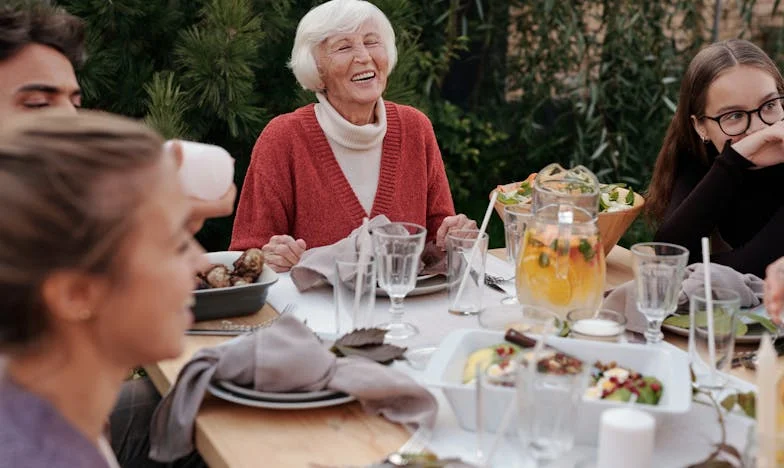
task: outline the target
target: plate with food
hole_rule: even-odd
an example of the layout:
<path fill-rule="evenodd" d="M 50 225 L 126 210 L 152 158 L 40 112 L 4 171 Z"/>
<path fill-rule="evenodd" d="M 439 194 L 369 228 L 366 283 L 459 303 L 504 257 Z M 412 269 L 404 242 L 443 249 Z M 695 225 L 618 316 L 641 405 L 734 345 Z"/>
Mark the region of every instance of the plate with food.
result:
<path fill-rule="evenodd" d="M 278 280 L 278 276 L 264 261 L 264 256 L 260 249 L 253 248 L 244 252 L 236 251 L 210 252 L 205 255 L 211 267 L 198 274 L 199 288 L 194 291 L 195 304 L 192 310 L 196 321 L 250 315 L 259 311 L 265 303 L 269 287 Z"/>
<path fill-rule="evenodd" d="M 578 422 L 582 427 L 596 427 L 600 413 L 608 407 L 627 403 L 633 393 L 638 397 L 634 405 L 655 415 L 680 414 L 689 411 L 691 404 L 691 387 L 688 354 L 667 343 L 652 346 L 624 343 L 607 343 L 556 337 L 547 338 L 548 349 L 540 358 L 555 360 L 553 368 L 566 369 L 572 357 L 580 360 L 584 366 L 591 366 L 589 382 L 580 406 Z M 428 377 L 428 384 L 442 389 L 460 424 L 465 430 L 475 430 L 475 407 L 476 399 L 474 375 L 477 365 L 492 375 L 508 372 L 510 358 L 521 353 L 531 353 L 530 349 L 506 341 L 503 332 L 471 329 L 456 330 L 446 337 L 431 358 L 425 373 Z M 493 396 L 486 405 L 488 431 L 501 420 L 509 402 L 513 399 L 515 389 L 502 386 L 491 389 Z M 589 436 L 592 431 L 581 431 Z"/>
<path fill-rule="evenodd" d="M 320 399 L 304 401 L 284 401 L 259 399 L 232 392 L 214 383 L 208 384 L 208 391 L 213 395 L 224 400 L 246 406 L 270 409 L 293 410 L 298 410 L 319 408 L 335 406 L 344 404 L 357 400 L 353 396 L 338 392 L 331 396 Z"/>
<path fill-rule="evenodd" d="M 741 344 L 758 344 L 765 333 L 769 334 L 773 336 L 778 336 L 779 332 L 778 328 L 770 319 L 765 309 L 764 304 L 760 304 L 759 306 L 741 309 L 738 316 L 740 319 L 736 324 L 735 342 Z M 665 319 L 662 325 L 662 329 L 677 335 L 687 337 L 689 336 L 690 319 L 688 313 L 684 314 L 674 314 Z"/>

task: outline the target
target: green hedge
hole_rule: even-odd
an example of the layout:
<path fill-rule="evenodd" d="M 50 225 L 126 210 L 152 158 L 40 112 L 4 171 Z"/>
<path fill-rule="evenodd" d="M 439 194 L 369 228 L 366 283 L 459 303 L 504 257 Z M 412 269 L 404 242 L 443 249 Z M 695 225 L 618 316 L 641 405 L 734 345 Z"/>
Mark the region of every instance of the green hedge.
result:
<path fill-rule="evenodd" d="M 535 1 L 509 0 L 374 0 L 388 14 L 398 35 L 399 62 L 384 98 L 416 106 L 430 115 L 439 141 L 458 210 L 481 220 L 489 192 L 498 184 L 519 180 L 554 160 L 566 165 L 583 164 L 594 170 L 603 182 L 626 182 L 639 192 L 646 187 L 664 131 L 674 110 L 680 78 L 689 60 L 710 35 L 709 15 L 702 15 L 702 2 L 687 0 L 648 2 L 633 0 Z M 166 136 L 197 139 L 225 146 L 237 159 L 237 184 L 242 182 L 253 143 L 268 120 L 314 99 L 300 89 L 286 66 L 298 20 L 317 2 L 301 0 L 62 0 L 57 2 L 89 23 L 89 58 L 80 75 L 87 106 L 146 119 Z M 231 219 L 210 220 L 198 237 L 208 250 L 225 250 L 230 237 Z M 649 230 L 638 221 L 621 243 L 650 238 Z M 504 245 L 499 219 L 495 216 L 491 229 L 491 246 Z M 771 27 L 766 34 L 777 58 L 782 35 Z M 510 42 L 510 30 L 526 32 Z M 754 0 L 742 0 L 739 7 L 749 9 Z"/>

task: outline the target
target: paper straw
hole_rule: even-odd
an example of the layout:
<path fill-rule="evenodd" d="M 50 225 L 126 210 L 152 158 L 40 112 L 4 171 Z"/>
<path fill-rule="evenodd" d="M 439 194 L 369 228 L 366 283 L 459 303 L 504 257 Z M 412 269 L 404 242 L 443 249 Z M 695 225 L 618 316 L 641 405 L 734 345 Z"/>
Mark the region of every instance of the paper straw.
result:
<path fill-rule="evenodd" d="M 360 232 L 358 233 L 359 249 L 356 274 L 355 294 L 353 308 L 353 320 L 356 321 L 359 316 L 359 308 L 361 296 L 364 286 L 364 277 L 365 269 L 364 265 L 369 257 L 368 246 L 370 240 L 368 232 L 368 218 L 364 217 Z M 356 323 L 352 323 L 353 328 L 357 328 Z"/>
<path fill-rule="evenodd" d="M 702 238 L 702 252 L 704 267 L 705 301 L 706 301 L 708 330 L 708 345 L 711 374 L 711 380 L 715 383 L 716 375 L 715 340 L 712 293 L 710 269 L 710 251 L 709 240 L 706 236 Z"/>
<path fill-rule="evenodd" d="M 467 266 L 462 278 L 453 304 L 458 304 L 460 300 L 472 267 L 473 259 L 483 236 L 485 232 L 495 204 L 498 195 L 497 191 L 493 191 L 480 228 L 470 253 Z"/>

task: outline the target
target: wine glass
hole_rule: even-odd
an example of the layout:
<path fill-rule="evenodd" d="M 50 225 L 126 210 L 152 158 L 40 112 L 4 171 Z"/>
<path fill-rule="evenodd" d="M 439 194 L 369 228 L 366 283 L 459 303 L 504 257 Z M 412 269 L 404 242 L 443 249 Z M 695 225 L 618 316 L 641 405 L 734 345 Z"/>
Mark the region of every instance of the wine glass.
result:
<path fill-rule="evenodd" d="M 372 234 L 374 249 L 376 255 L 378 280 L 379 284 L 387 293 L 391 302 L 389 311 L 392 319 L 387 323 L 379 326 L 387 331 L 386 338 L 393 340 L 402 340 L 416 335 L 420 332 L 414 325 L 402 321 L 404 297 L 415 287 L 418 274 L 420 258 L 424 248 L 427 229 L 417 224 L 401 222 L 395 222 L 373 229 Z"/>
<path fill-rule="evenodd" d="M 525 230 L 533 215 L 531 214 L 530 205 L 526 204 L 504 206 L 504 217 L 505 245 L 507 257 L 507 261 L 517 270 L 517 262 L 520 251 L 521 244 Z M 502 304 L 517 304 L 518 302 L 516 290 L 514 293 L 506 295 L 501 301 Z"/>
<path fill-rule="evenodd" d="M 657 344 L 663 340 L 661 326 L 664 319 L 676 310 L 684 273 L 690 252 L 686 248 L 673 244 L 654 242 L 634 244 L 632 248 L 636 288 L 636 303 L 638 310 L 647 318 L 647 327 L 645 335 L 647 344 Z"/>

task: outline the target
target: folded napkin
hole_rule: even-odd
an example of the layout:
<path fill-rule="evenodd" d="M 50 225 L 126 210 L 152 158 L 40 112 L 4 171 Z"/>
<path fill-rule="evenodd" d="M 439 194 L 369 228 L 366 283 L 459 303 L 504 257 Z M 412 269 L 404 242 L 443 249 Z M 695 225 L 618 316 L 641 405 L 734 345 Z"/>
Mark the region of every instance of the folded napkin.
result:
<path fill-rule="evenodd" d="M 306 250 L 302 255 L 298 263 L 291 268 L 291 278 L 297 288 L 301 292 L 320 285 L 334 282 L 335 262 L 337 258 L 356 254 L 360 250 L 361 241 L 370 242 L 367 231 L 379 226 L 389 224 L 390 220 L 384 215 L 379 215 L 371 219 L 368 223 L 355 229 L 345 238 L 333 244 Z M 367 245 L 368 252 L 372 252 L 372 245 Z"/>
<path fill-rule="evenodd" d="M 733 290 L 740 295 L 740 307 L 753 307 L 759 305 L 764 283 L 762 279 L 752 274 L 743 274 L 727 266 L 711 263 L 711 288 L 724 288 Z M 610 293 L 605 300 L 602 307 L 624 313 L 627 319 L 626 329 L 643 334 L 647 326 L 647 321 L 643 314 L 637 310 L 635 284 L 633 280 L 619 286 Z M 686 267 L 685 277 L 678 300 L 679 308 L 688 308 L 689 299 L 693 294 L 704 292 L 704 265 L 700 263 L 695 263 Z"/>
<path fill-rule="evenodd" d="M 333 244 L 306 250 L 302 255 L 299 262 L 291 268 L 290 274 L 293 282 L 300 292 L 328 283 L 333 285 L 335 281 L 335 263 L 337 258 L 351 256 L 359 252 L 363 242 L 371 243 L 369 231 L 377 227 L 388 225 L 391 221 L 384 215 L 378 215 L 364 225 L 355 229 L 345 238 Z M 446 274 L 446 254 L 432 242 L 426 244 L 421 258 L 419 274 Z M 372 255 L 372 245 L 368 245 L 367 250 Z M 406 234 L 407 230 L 403 229 L 400 234 Z"/>
<path fill-rule="evenodd" d="M 214 380 L 226 380 L 261 391 L 276 392 L 311 391 L 329 389 L 344 392 L 356 397 L 367 412 L 381 414 L 393 422 L 433 428 L 437 412 L 437 402 L 429 391 L 404 374 L 372 361 L 359 357 L 336 358 L 317 338 L 312 331 L 291 315 L 284 315 L 271 326 L 215 347 L 200 350 L 182 369 L 174 386 L 161 402 L 153 415 L 150 437 L 151 446 L 150 457 L 154 460 L 165 462 L 173 461 L 193 451 L 193 434 L 195 419 L 209 383 Z"/>

